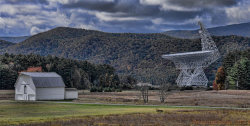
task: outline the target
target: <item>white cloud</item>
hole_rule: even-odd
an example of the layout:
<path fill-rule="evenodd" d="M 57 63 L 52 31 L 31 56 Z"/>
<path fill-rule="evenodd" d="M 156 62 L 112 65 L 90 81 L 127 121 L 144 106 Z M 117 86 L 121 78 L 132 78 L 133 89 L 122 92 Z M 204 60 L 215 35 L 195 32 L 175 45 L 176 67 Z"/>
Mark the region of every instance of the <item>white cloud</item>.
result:
<path fill-rule="evenodd" d="M 41 7 L 38 5 L 31 4 L 19 5 L 5 4 L 1 4 L 0 7 L 0 15 L 1 13 L 6 14 L 8 14 L 13 16 L 19 14 L 26 14 L 38 12 L 40 9 L 41 11 Z"/>
<path fill-rule="evenodd" d="M 96 25 L 94 24 L 81 24 L 78 26 L 76 26 L 76 28 L 80 28 L 90 30 L 98 30 L 98 28 L 94 26 Z"/>
<path fill-rule="evenodd" d="M 2 4 L 0 6 L 0 14 L 3 13 L 9 14 L 12 15 L 16 14 L 18 10 L 12 5 L 10 5 L 6 4 L 8 5 Z"/>
<path fill-rule="evenodd" d="M 206 22 L 210 22 L 211 20 L 211 18 L 205 17 L 196 16 L 195 18 L 191 18 L 191 19 L 184 20 L 181 22 L 173 22 L 167 21 L 162 18 L 156 18 L 152 20 L 152 24 L 153 23 L 157 25 L 165 24 L 172 25 L 179 25 L 192 24 L 197 23 L 199 21 Z"/>
<path fill-rule="evenodd" d="M 95 14 L 97 18 L 98 18 L 103 21 L 132 21 L 139 20 L 143 20 L 142 18 L 134 17 L 121 17 L 121 16 L 123 13 L 118 12 L 120 13 L 114 13 L 100 12 L 96 12 Z"/>
<path fill-rule="evenodd" d="M 246 4 L 242 4 L 244 5 L 228 8 L 226 8 L 225 11 L 229 21 L 228 24 L 234 24 L 238 23 L 247 22 L 249 21 L 250 13 L 250 4 L 244 3 Z"/>
<path fill-rule="evenodd" d="M 160 6 L 162 10 L 168 10 L 183 11 L 197 11 L 201 9 L 197 8 L 188 8 L 184 7 L 171 4 L 168 0 L 140 0 L 140 3 L 146 5 L 158 5 Z"/>
<path fill-rule="evenodd" d="M 17 24 L 17 22 L 12 18 L 1 18 L 0 16 L 0 28 L 12 28 L 16 26 Z"/>
<path fill-rule="evenodd" d="M 42 32 L 49 30 L 49 28 L 41 29 L 35 26 L 33 26 L 32 28 L 31 26 L 30 33 L 32 35 Z"/>
<path fill-rule="evenodd" d="M 5 24 L 3 19 L 0 17 L 0 29 L 4 28 Z"/>

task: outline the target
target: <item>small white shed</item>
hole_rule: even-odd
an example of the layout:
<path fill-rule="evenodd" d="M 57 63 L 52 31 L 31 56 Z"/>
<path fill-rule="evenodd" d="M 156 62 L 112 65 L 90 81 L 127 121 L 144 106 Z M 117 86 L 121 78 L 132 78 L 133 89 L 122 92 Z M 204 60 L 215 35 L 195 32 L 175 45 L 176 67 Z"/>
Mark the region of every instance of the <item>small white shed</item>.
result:
<path fill-rule="evenodd" d="M 54 72 L 21 72 L 15 84 L 15 100 L 63 100 L 65 97 L 65 85 L 61 76 Z"/>
<path fill-rule="evenodd" d="M 77 99 L 78 97 L 78 92 L 76 88 L 65 88 L 65 99 Z"/>

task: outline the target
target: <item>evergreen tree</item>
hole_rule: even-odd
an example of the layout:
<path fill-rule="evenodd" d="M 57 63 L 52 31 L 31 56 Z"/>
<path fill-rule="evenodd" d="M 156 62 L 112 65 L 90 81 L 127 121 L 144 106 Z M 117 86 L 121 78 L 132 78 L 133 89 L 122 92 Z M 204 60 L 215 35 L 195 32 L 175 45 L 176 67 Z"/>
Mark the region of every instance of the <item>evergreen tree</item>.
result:
<path fill-rule="evenodd" d="M 228 74 L 229 83 L 231 87 L 239 89 L 250 89 L 250 60 L 246 58 L 243 58 L 241 59 L 237 62 L 235 64 L 231 69 L 229 73 Z"/>

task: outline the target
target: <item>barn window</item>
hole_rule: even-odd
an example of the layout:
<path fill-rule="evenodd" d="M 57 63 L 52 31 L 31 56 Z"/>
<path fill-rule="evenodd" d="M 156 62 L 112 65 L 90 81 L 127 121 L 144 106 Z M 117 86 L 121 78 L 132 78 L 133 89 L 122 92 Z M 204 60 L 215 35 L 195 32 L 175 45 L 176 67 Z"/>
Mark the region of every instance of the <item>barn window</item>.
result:
<path fill-rule="evenodd" d="M 24 94 L 27 94 L 27 87 L 28 86 L 24 85 Z"/>

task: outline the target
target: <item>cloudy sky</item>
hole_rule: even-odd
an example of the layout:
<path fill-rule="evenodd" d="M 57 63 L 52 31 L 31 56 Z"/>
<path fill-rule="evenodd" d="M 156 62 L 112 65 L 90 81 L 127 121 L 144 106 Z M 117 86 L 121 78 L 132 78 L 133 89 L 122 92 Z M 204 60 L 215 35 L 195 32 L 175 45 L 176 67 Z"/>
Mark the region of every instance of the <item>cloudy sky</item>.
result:
<path fill-rule="evenodd" d="M 108 32 L 121 32 L 144 33 L 162 32 L 163 31 L 181 29 L 195 29 L 199 27 L 195 23 L 200 20 L 207 26 L 210 27 L 239 23 L 250 22 L 250 0 L 0 0 L 0 36 L 14 36 L 33 35 L 59 26 L 80 28 L 98 30 Z"/>

